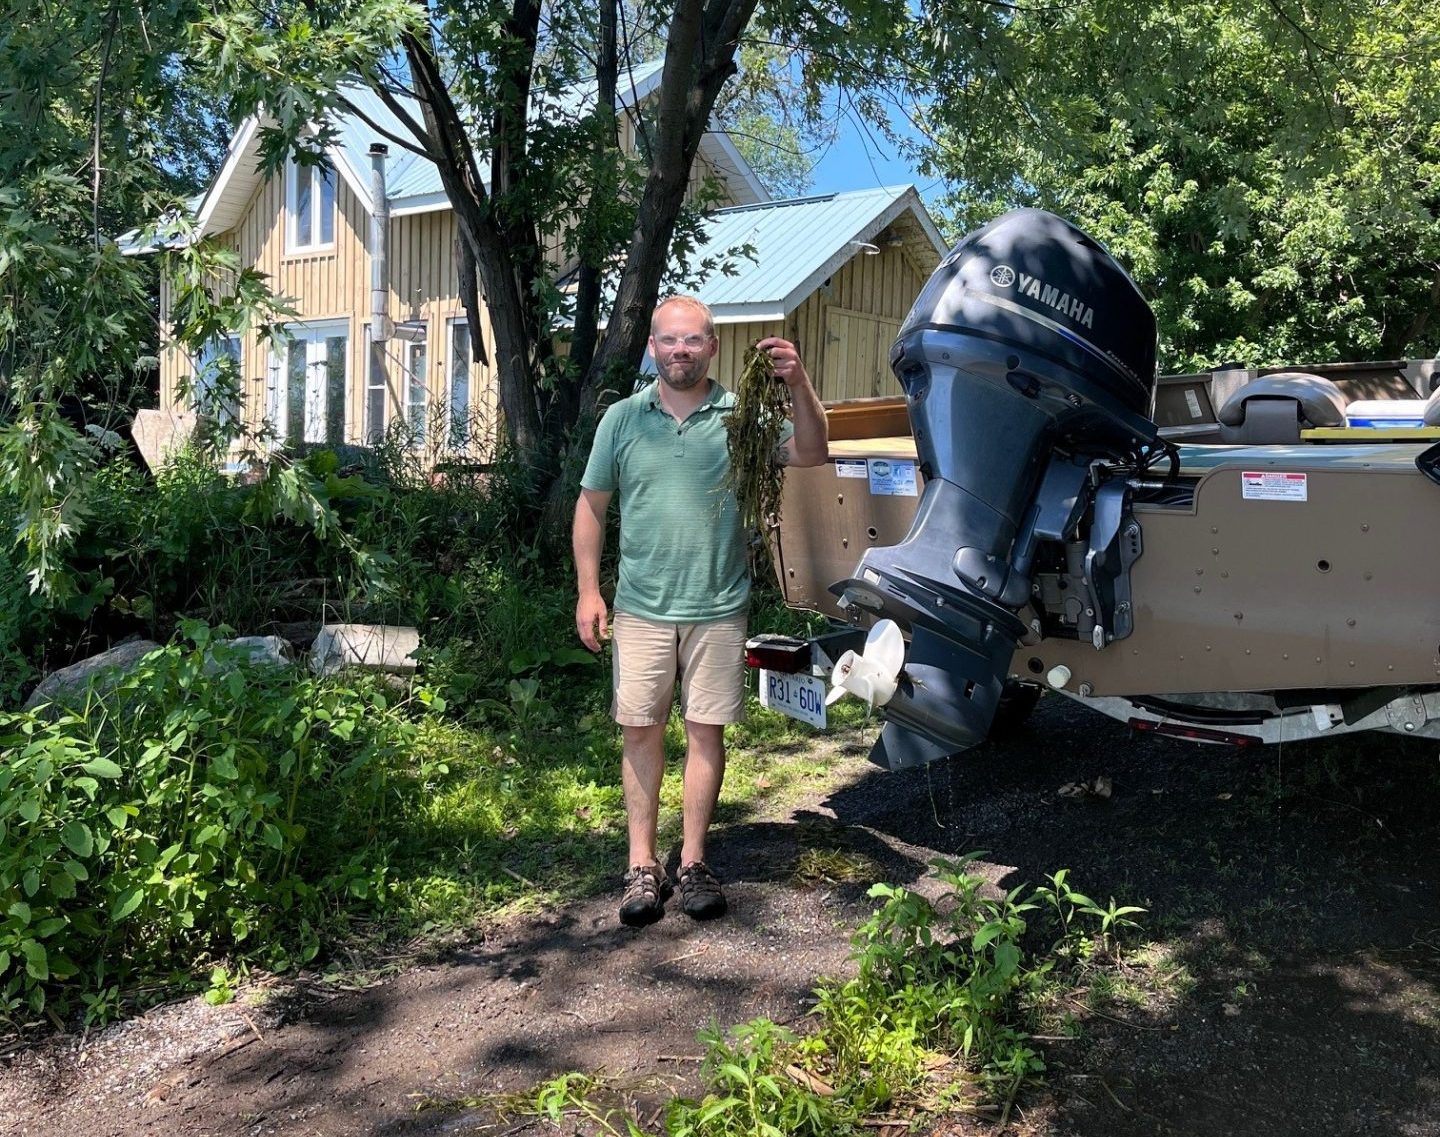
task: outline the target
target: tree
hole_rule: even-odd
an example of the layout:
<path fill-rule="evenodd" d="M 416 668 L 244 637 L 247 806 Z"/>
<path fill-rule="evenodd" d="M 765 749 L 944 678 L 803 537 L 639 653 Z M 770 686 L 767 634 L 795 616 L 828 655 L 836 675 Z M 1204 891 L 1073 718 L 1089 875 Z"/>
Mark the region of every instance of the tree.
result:
<path fill-rule="evenodd" d="M 33 587 L 63 599 L 74 589 L 59 556 L 85 518 L 89 475 L 117 440 L 115 433 L 149 391 L 158 332 L 154 301 L 156 271 L 172 273 L 180 299 L 173 333 L 194 348 L 218 328 L 264 317 L 271 305 L 255 274 L 242 273 L 221 251 L 195 244 L 154 261 L 123 256 L 113 237 L 142 217 L 170 216 L 208 175 L 223 151 L 224 128 L 207 93 L 184 64 L 183 49 L 201 8 L 188 0 L 123 5 L 111 2 L 10 6 L 0 47 L 0 292 L 0 513 L 22 549 Z M 213 297 L 208 283 L 228 270 L 234 284 L 225 297 Z"/>
<path fill-rule="evenodd" d="M 620 9 L 616 0 L 586 6 L 569 0 L 486 0 L 482 3 L 339 0 L 331 4 L 279 3 L 262 10 L 240 2 L 220 3 L 198 46 L 221 86 L 246 111 L 263 107 L 272 122 L 266 144 L 271 162 L 324 141 L 305 132 L 335 108 L 361 112 L 345 95 L 346 83 L 364 82 L 408 125 L 413 137 L 391 141 L 417 149 L 436 164 L 460 231 L 462 296 L 476 333 L 480 294 L 488 307 L 501 406 L 511 438 L 545 485 L 554 477 L 572 429 L 588 416 L 616 373 L 633 373 L 643 357 L 648 324 L 675 241 L 693 233 L 697 219 L 686 211 L 686 193 L 696 153 L 746 34 L 807 53 L 806 85 L 889 83 L 881 64 L 905 38 L 895 32 L 917 20 L 903 0 L 851 0 L 825 5 L 788 0 L 758 8 L 758 0 L 685 0 Z M 638 58 L 636 31 L 663 43 L 663 79 L 644 116 L 641 163 L 620 154 L 613 95 Z M 572 294 L 558 294 L 542 237 L 562 227 L 576 267 Z M 594 96 L 579 107 L 561 95 L 588 79 Z M 422 115 L 411 116 L 399 95 L 415 95 Z M 568 336 L 568 353 L 554 350 L 560 333 Z"/>
<path fill-rule="evenodd" d="M 1162 366 L 1185 371 L 1233 360 L 1259 364 L 1431 354 L 1440 344 L 1440 104 L 1440 19 L 1432 6 L 1407 0 L 1381 6 L 1338 0 L 1302 7 L 1286 0 L 1265 4 L 1093 0 L 1062 8 L 1024 5 L 988 28 L 982 66 L 948 83 L 952 96 L 931 106 L 934 165 L 964 178 L 949 201 L 952 225 L 960 230 L 1011 205 L 1035 204 L 1069 215 L 1118 254 L 1153 300 L 1162 332 Z"/>

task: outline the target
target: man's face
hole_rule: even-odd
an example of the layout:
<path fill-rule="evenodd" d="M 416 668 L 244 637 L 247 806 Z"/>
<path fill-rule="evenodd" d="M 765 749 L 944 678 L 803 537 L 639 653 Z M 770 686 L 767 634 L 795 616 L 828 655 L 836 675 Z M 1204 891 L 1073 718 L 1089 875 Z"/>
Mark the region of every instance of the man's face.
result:
<path fill-rule="evenodd" d="M 677 391 L 690 390 L 706 378 L 710 363 L 718 347 L 718 339 L 708 332 L 704 315 L 686 306 L 670 305 L 657 310 L 653 321 L 649 346 L 660 376 L 668 387 Z"/>

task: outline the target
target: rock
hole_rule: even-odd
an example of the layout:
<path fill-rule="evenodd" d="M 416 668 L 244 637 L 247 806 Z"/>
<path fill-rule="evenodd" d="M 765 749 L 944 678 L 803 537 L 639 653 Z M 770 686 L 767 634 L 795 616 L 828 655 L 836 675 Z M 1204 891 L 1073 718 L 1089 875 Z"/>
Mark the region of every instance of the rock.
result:
<path fill-rule="evenodd" d="M 311 649 L 309 662 L 312 673 L 326 676 L 350 666 L 401 674 L 414 673 L 418 666 L 416 655 L 421 644 L 418 629 L 411 627 L 358 624 L 326 624 L 320 630 Z"/>
<path fill-rule="evenodd" d="M 151 472 L 159 471 L 172 454 L 184 446 L 194 434 L 199 424 L 199 417 L 194 412 L 171 410 L 147 409 L 138 412 L 132 426 L 132 437 Z"/>
<path fill-rule="evenodd" d="M 122 678 L 131 671 L 142 657 L 160 647 L 156 642 L 142 639 L 121 644 L 102 653 L 56 671 L 45 677 L 26 700 L 23 710 L 32 711 L 44 704 L 71 706 L 83 703 L 89 691 L 102 695 L 114 689 Z"/>
<path fill-rule="evenodd" d="M 292 662 L 289 643 L 279 635 L 266 636 L 249 636 L 217 641 L 217 645 L 225 645 L 235 653 L 235 661 L 246 666 L 285 666 Z M 214 674 L 221 669 L 220 663 L 211 656 L 206 658 L 205 674 Z"/>

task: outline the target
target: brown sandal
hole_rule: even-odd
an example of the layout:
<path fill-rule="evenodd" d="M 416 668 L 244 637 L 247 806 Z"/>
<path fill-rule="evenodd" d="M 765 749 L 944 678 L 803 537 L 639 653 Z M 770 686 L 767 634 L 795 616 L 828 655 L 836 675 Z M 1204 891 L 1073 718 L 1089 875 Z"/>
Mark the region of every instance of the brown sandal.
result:
<path fill-rule="evenodd" d="M 723 916 L 727 910 L 727 902 L 718 879 L 703 862 L 696 861 L 682 868 L 679 873 L 679 885 L 684 913 L 697 920 L 707 920 Z"/>
<path fill-rule="evenodd" d="M 643 927 L 660 919 L 664 914 L 664 902 L 674 891 L 668 876 L 660 865 L 633 865 L 623 877 L 624 889 L 619 913 L 620 923 L 634 927 Z"/>

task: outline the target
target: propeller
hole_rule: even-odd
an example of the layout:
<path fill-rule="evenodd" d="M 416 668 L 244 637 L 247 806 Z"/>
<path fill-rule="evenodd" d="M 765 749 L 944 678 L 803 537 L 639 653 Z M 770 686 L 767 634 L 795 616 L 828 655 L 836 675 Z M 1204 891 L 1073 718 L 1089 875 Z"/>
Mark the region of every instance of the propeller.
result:
<path fill-rule="evenodd" d="M 866 701 L 871 708 L 885 705 L 894 696 L 905 655 L 905 640 L 899 627 L 893 620 L 880 620 L 870 629 L 862 652 L 847 651 L 841 656 L 832 673 L 831 680 L 832 686 L 826 697 L 826 706 L 832 705 L 848 693 Z"/>

